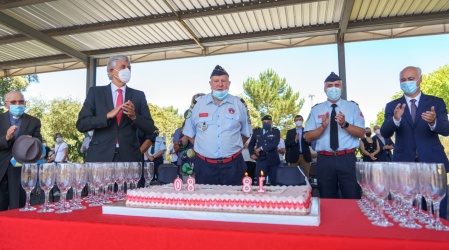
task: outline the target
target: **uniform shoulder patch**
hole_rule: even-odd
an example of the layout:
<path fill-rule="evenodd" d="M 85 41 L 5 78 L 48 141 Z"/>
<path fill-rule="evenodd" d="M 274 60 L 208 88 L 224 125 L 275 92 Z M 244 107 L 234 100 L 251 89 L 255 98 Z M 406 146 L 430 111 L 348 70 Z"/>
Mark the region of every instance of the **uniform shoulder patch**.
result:
<path fill-rule="evenodd" d="M 197 100 L 194 100 L 191 102 L 190 109 L 194 109 L 193 108 L 197 102 Z"/>
<path fill-rule="evenodd" d="M 352 102 L 356 104 L 357 105 L 359 104 L 352 100 L 349 102 Z"/>
<path fill-rule="evenodd" d="M 184 114 L 184 119 L 186 119 L 190 118 L 192 113 L 191 109 L 189 109 L 185 111 Z"/>
<path fill-rule="evenodd" d="M 245 105 L 243 106 L 247 107 L 247 105 L 243 98 L 240 98 L 240 101 Z"/>

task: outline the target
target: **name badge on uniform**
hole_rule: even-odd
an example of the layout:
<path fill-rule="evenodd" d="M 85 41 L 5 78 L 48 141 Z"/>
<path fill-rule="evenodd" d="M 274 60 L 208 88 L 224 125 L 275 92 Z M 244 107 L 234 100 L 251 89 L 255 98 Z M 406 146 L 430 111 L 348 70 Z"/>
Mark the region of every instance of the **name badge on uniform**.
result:
<path fill-rule="evenodd" d="M 201 129 L 204 133 L 206 131 L 208 127 L 206 123 L 204 121 L 203 124 L 201 125 Z"/>

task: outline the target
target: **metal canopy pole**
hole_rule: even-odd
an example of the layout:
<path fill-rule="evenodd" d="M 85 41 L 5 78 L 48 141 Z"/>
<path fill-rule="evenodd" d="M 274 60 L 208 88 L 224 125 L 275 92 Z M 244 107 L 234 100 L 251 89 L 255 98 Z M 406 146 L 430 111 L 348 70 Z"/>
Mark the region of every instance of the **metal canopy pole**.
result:
<path fill-rule="evenodd" d="M 95 87 L 96 85 L 96 73 L 97 63 L 97 59 L 90 57 L 89 56 L 87 63 L 87 70 L 86 77 L 87 75 L 86 82 L 86 97 L 88 93 L 90 88 L 91 87 Z"/>

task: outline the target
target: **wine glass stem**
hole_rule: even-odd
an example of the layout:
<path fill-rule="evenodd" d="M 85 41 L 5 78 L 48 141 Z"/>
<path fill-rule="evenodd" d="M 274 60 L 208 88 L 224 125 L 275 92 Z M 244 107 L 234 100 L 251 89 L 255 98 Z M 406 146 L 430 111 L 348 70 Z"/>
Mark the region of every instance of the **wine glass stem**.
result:
<path fill-rule="evenodd" d="M 440 202 L 433 202 L 434 209 L 435 219 L 435 227 L 436 227 L 441 224 L 439 213 L 440 213 Z"/>
<path fill-rule="evenodd" d="M 30 197 L 31 191 L 26 191 L 26 201 L 25 208 L 29 208 L 31 207 L 30 204 Z"/>
<path fill-rule="evenodd" d="M 44 208 L 44 210 L 48 210 L 49 209 L 48 205 L 49 207 L 49 196 L 50 190 L 46 191 L 44 191 L 45 195 Z"/>

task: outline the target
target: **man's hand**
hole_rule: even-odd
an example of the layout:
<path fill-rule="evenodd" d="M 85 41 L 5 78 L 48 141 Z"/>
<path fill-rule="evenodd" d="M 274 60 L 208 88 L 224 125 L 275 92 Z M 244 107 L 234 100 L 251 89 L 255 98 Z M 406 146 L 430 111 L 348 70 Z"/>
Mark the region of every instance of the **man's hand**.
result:
<path fill-rule="evenodd" d="M 324 127 L 322 128 L 326 128 L 329 124 L 329 112 L 326 112 L 325 116 L 322 118 L 322 123 L 320 124 Z"/>
<path fill-rule="evenodd" d="M 252 158 L 250 159 L 257 160 L 258 157 L 254 154 L 253 153 L 250 157 Z"/>
<path fill-rule="evenodd" d="M 150 161 L 154 161 L 155 158 L 152 156 L 148 156 L 148 158 Z"/>
<path fill-rule="evenodd" d="M 255 154 L 258 156 L 261 150 L 261 147 L 255 149 Z"/>
<path fill-rule="evenodd" d="M 394 111 L 394 119 L 397 121 L 399 121 L 401 118 L 404 112 L 406 105 L 407 104 L 402 104 L 401 106 L 400 102 L 396 107 Z"/>
<path fill-rule="evenodd" d="M 430 111 L 423 112 L 421 116 L 423 120 L 427 122 L 430 126 L 433 126 L 435 124 L 436 116 L 435 110 L 434 106 L 432 106 Z"/>
<path fill-rule="evenodd" d="M 82 146 L 82 152 L 85 152 L 87 150 L 85 146 Z"/>
<path fill-rule="evenodd" d="M 123 104 L 123 113 L 127 115 L 130 119 L 134 121 L 136 119 L 135 108 L 134 104 L 129 100 L 127 102 Z"/>
<path fill-rule="evenodd" d="M 107 113 L 107 119 L 111 119 L 116 117 L 116 116 L 122 108 L 123 107 L 123 103 L 122 105 L 116 107 L 112 110 Z"/>
<path fill-rule="evenodd" d="M 335 121 L 338 122 L 336 123 L 340 125 L 340 127 L 344 126 L 346 124 L 345 117 L 345 116 L 340 110 L 338 114 L 336 114 L 335 119 Z"/>
<path fill-rule="evenodd" d="M 7 131 L 6 136 L 6 141 L 10 141 L 14 136 L 14 133 L 17 132 L 15 131 L 19 129 L 19 127 L 15 125 L 11 126 Z"/>

